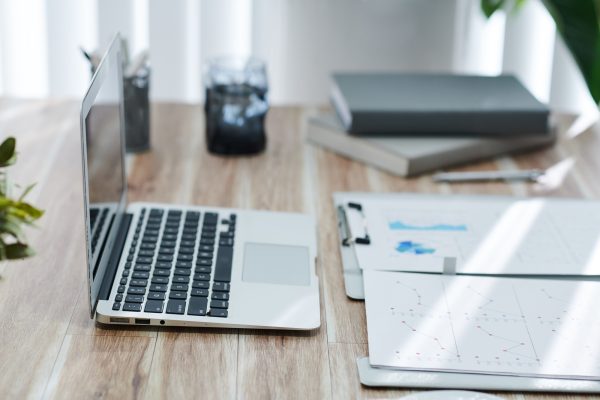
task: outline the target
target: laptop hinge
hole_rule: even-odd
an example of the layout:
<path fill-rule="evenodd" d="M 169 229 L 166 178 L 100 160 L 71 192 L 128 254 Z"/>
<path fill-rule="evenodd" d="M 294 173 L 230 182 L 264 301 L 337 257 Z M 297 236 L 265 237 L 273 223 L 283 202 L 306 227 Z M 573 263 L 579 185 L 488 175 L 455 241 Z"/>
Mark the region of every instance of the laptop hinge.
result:
<path fill-rule="evenodd" d="M 103 300 L 108 300 L 116 273 L 118 269 L 119 263 L 123 250 L 133 215 L 126 213 L 122 217 L 121 222 L 110 257 L 99 292 L 98 299 Z"/>

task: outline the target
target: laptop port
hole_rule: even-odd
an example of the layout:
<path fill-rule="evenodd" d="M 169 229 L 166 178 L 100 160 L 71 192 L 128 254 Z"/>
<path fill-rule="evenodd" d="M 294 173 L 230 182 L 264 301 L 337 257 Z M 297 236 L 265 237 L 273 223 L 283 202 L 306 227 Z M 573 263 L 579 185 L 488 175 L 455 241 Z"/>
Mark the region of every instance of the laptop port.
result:
<path fill-rule="evenodd" d="M 150 323 L 150 319 L 140 319 L 136 318 L 135 320 L 135 324 L 140 324 L 149 325 Z"/>
<path fill-rule="evenodd" d="M 129 318 L 117 317 L 110 317 L 110 322 L 113 323 L 123 323 L 128 324 L 129 322 Z"/>

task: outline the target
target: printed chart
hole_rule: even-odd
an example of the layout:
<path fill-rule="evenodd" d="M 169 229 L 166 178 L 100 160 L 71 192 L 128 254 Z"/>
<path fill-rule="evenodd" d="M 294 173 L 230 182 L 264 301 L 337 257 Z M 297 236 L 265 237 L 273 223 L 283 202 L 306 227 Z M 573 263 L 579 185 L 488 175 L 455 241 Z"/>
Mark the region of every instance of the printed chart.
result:
<path fill-rule="evenodd" d="M 370 244 L 356 247 L 357 260 L 362 269 L 392 270 L 410 272 L 441 272 L 448 258 L 454 259 L 457 273 L 476 274 L 551 275 L 600 275 L 600 205 L 596 202 L 580 202 L 565 200 L 525 199 L 521 200 L 503 199 L 457 198 L 453 200 L 425 197 L 416 201 L 414 197 L 400 198 L 396 200 L 383 200 L 361 201 L 364 211 L 365 223 L 359 219 L 351 224 L 353 236 L 361 237 L 365 234 L 363 224 L 368 230 Z M 350 213 L 354 218 L 358 218 L 358 213 Z"/>
<path fill-rule="evenodd" d="M 595 310 L 600 290 L 600 282 L 587 282 L 454 276 L 420 274 L 380 271 L 364 271 L 369 343 L 369 358 L 372 365 L 391 368 L 502 374 L 528 376 L 568 377 L 578 379 L 600 379 L 600 317 Z"/>

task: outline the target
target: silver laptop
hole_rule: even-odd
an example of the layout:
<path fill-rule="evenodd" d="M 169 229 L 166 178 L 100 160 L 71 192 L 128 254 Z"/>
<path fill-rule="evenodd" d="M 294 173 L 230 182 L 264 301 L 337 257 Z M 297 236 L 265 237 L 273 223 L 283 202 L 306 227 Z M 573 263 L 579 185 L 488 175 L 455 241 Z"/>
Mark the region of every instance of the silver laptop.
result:
<path fill-rule="evenodd" d="M 313 329 L 320 326 L 320 315 L 318 281 L 315 271 L 316 261 L 316 241 L 314 221 L 307 215 L 195 206 L 127 202 L 124 154 L 124 120 L 120 39 L 117 35 L 104 56 L 83 100 L 81 112 L 81 130 L 89 291 L 91 317 L 102 323 L 111 324 L 286 329 Z"/>

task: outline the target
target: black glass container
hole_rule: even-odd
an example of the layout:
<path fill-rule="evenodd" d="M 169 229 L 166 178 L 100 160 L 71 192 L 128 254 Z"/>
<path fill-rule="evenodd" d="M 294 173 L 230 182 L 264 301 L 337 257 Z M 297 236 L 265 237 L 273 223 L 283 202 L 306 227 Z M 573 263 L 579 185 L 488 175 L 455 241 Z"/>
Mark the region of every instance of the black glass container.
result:
<path fill-rule="evenodd" d="M 265 119 L 268 109 L 268 100 L 267 96 L 268 88 L 266 70 L 264 63 L 254 58 L 221 57 L 213 60 L 208 64 L 206 82 L 205 114 L 206 118 L 206 141 L 208 150 L 212 153 L 224 155 L 238 155 L 259 153 L 265 149 L 266 145 Z"/>

